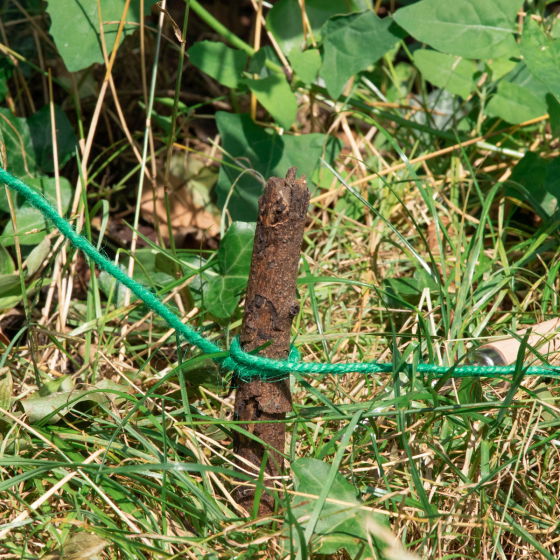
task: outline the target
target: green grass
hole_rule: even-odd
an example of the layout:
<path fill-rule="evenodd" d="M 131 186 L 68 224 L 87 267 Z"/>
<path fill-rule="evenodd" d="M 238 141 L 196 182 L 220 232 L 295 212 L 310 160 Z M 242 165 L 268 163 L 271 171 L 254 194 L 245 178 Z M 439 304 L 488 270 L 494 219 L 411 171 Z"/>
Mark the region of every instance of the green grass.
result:
<path fill-rule="evenodd" d="M 323 131 L 339 116 L 335 130 L 343 145 L 331 179 L 313 192 L 300 269 L 299 296 L 301 310 L 294 323 L 294 339 L 304 360 L 341 362 L 375 360 L 396 364 L 391 375 L 292 379 L 294 409 L 287 417 L 287 466 L 302 458 L 322 460 L 329 468 L 321 493 L 306 495 L 289 470 L 281 480 L 255 480 L 235 468 L 231 437 L 244 428 L 233 419 L 233 391 L 209 360 L 181 344 L 160 319 L 123 299 L 115 285 L 106 292 L 94 270 L 82 292 L 78 281 L 89 272 L 70 247 L 50 252 L 41 265 L 42 291 L 19 271 L 27 290 L 20 339 L 3 336 L 0 376 L 0 559 L 30 559 L 59 550 L 75 533 L 92 533 L 108 543 L 100 559 L 318 558 L 323 511 L 355 511 L 372 522 L 358 547 L 362 558 L 512 559 L 558 557 L 560 418 L 558 382 L 543 378 L 432 380 L 417 374 L 414 366 L 425 361 L 450 365 L 465 360 L 471 348 L 497 336 L 558 315 L 558 271 L 560 264 L 557 223 L 540 219 L 531 209 L 505 196 L 501 185 L 525 149 L 556 157 L 558 145 L 546 120 L 485 139 L 491 146 L 474 143 L 434 157 L 434 152 L 459 141 L 460 130 L 443 131 L 409 119 L 416 111 L 396 107 L 364 109 L 380 101 L 362 81 L 347 104 L 328 102 L 320 91 L 310 108 L 308 92 L 300 89 L 301 125 L 326 115 Z M 128 195 L 144 167 L 167 173 L 173 154 L 186 154 L 210 167 L 221 155 L 211 140 L 187 137 L 188 152 L 172 145 L 161 128 L 148 129 L 143 159 L 139 162 L 128 145 L 109 101 L 103 102 L 99 121 L 103 136 L 86 165 L 89 182 L 72 217 L 83 221 L 93 242 L 112 254 L 115 247 L 106 228 L 118 209 L 129 223 L 137 222 L 140 201 Z M 178 266 L 183 260 L 212 257 L 213 251 L 166 247 L 152 241 L 161 259 L 173 265 L 171 279 L 151 286 L 193 325 L 224 346 L 240 330 L 241 310 L 229 321 L 215 322 L 186 289 L 198 276 Z M 278 509 L 262 520 L 241 509 L 233 500 L 236 487 L 255 484 L 272 490 Z M 381 64 L 384 90 L 406 88 L 400 103 L 427 92 L 427 85 L 419 75 L 402 85 L 389 58 Z M 54 402 L 52 381 L 64 381 L 69 401 L 83 400 L 70 410 L 59 404 L 29 419 L 29 397 L 43 387 L 43 403 Z M 481 105 L 474 104 L 470 138 L 507 127 L 487 118 Z M 343 475 L 361 499 L 360 505 L 336 498 L 337 473 Z M 89 131 L 95 98 L 82 107 L 78 129 Z M 207 103 L 247 103 L 243 99 L 196 92 Z M 138 143 L 145 138 L 133 107 L 127 115 Z M 178 131 L 190 121 L 179 118 L 177 101 L 170 116 Z M 127 78 L 137 89 L 145 76 L 135 67 Z M 313 505 L 304 517 L 297 507 L 299 494 Z M 23 97 L 11 98 L 22 114 L 31 111 Z M 163 52 L 179 59 L 185 55 L 179 47 L 166 46 Z M 342 549 L 324 556 L 339 560 L 354 557 Z M 162 57 L 156 66 L 163 75 L 173 66 Z M 78 179 L 79 163 L 74 161 L 68 175 Z M 120 249 L 118 260 L 126 266 L 129 251 Z M 408 280 L 417 290 L 407 293 L 401 280 Z M 127 81 L 116 84 L 127 100 Z M 32 85 L 33 96 L 41 97 L 41 87 Z M 154 44 L 158 33 L 152 29 L 147 35 Z M 180 98 L 177 86 L 169 97 Z"/>

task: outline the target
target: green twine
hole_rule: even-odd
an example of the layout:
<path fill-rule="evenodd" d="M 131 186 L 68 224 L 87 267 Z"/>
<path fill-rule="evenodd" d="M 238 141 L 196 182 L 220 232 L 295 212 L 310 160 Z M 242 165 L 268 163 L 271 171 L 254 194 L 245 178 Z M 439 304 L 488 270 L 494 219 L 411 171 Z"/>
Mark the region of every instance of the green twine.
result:
<path fill-rule="evenodd" d="M 172 327 L 181 334 L 190 343 L 196 346 L 205 353 L 210 354 L 222 352 L 220 348 L 197 332 L 183 323 L 176 314 L 150 291 L 127 275 L 115 264 L 105 257 L 84 237 L 76 232 L 69 222 L 61 216 L 45 198 L 39 193 L 0 167 L 0 182 L 22 195 L 29 204 L 38 210 L 55 225 L 58 230 L 76 247 L 80 249 L 96 263 L 100 269 L 104 270 L 128 288 L 153 311 L 160 316 Z"/>
<path fill-rule="evenodd" d="M 235 363 L 238 377 L 243 380 L 250 380 L 256 378 L 268 380 L 280 379 L 290 372 L 306 375 L 318 374 L 323 375 L 340 375 L 348 373 L 360 373 L 364 374 L 381 373 L 391 373 L 395 367 L 393 363 L 370 362 L 348 363 L 330 363 L 300 362 L 292 359 L 287 361 L 275 360 L 247 353 L 242 350 L 238 338 L 234 338 L 230 347 L 229 358 Z M 497 377 L 514 374 L 517 370 L 517 365 L 501 366 L 479 366 L 475 365 L 453 366 L 440 366 L 433 364 L 417 364 L 415 370 L 420 373 L 430 374 L 436 377 L 444 377 L 448 375 L 453 378 L 472 377 Z M 543 375 L 551 377 L 560 377 L 560 368 L 541 366 L 525 366 L 522 371 L 527 375 Z"/>
<path fill-rule="evenodd" d="M 104 270 L 129 289 L 155 313 L 161 317 L 173 328 L 182 335 L 187 342 L 197 347 L 205 354 L 218 354 L 212 358 L 221 364 L 222 368 L 234 371 L 239 379 L 243 381 L 259 380 L 272 381 L 286 378 L 292 372 L 304 375 L 319 374 L 334 374 L 339 375 L 352 372 L 367 374 L 392 372 L 395 366 L 391 363 L 370 362 L 350 363 L 318 363 L 300 362 L 297 350 L 293 347 L 287 360 L 275 360 L 244 352 L 241 347 L 237 338 L 233 340 L 229 352 L 225 352 L 218 346 L 190 327 L 184 324 L 178 316 L 149 290 L 128 276 L 115 264 L 105 257 L 84 237 L 76 232 L 70 223 L 60 215 L 42 195 L 0 167 L 0 183 L 4 183 L 7 187 L 23 196 L 28 203 L 39 211 L 76 247 L 81 250 L 96 263 L 99 268 Z M 415 371 L 439 377 L 449 376 L 453 378 L 468 377 L 496 377 L 513 374 L 518 371 L 517 366 L 475 366 L 471 365 L 447 367 L 430 364 L 418 364 Z M 560 378 L 560 368 L 548 366 L 525 366 L 522 371 L 527 375 L 540 375 Z"/>

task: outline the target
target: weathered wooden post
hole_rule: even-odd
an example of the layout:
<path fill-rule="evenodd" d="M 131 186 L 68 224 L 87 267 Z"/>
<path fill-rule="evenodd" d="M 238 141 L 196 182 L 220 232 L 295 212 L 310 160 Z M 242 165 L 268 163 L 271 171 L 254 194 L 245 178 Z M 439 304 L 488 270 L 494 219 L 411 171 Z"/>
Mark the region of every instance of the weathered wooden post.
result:
<path fill-rule="evenodd" d="M 250 351 L 265 345 L 260 354 L 268 358 L 287 359 L 290 350 L 291 324 L 299 309 L 296 293 L 297 274 L 304 229 L 310 197 L 305 178 L 296 178 L 297 168 L 291 168 L 284 179 L 273 177 L 269 179 L 259 203 L 259 210 L 240 341 L 244 351 Z M 264 422 L 256 424 L 246 424 L 242 426 L 273 449 L 268 451 L 267 475 L 277 476 L 283 470 L 283 459 L 279 452 L 283 452 L 285 444 L 285 424 L 267 421 L 284 419 L 287 412 L 291 410 L 291 399 L 289 379 L 270 382 L 255 380 L 246 383 L 238 380 L 235 404 L 235 415 L 238 420 Z M 267 449 L 262 444 L 238 433 L 233 446 L 237 455 L 252 464 L 254 472 L 257 476 Z M 253 488 L 238 489 L 237 501 L 250 511 L 254 496 Z M 270 513 L 274 507 L 272 498 L 263 494 L 259 509 L 260 515 Z M 251 470 L 244 461 L 239 461 L 239 466 L 245 470 Z"/>

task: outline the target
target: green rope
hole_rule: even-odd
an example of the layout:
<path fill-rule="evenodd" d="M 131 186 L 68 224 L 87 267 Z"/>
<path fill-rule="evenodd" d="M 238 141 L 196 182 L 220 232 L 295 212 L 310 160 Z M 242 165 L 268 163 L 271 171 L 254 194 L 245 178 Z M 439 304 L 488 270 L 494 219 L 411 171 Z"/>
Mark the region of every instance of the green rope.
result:
<path fill-rule="evenodd" d="M 178 316 L 149 290 L 128 276 L 115 264 L 104 256 L 84 237 L 76 232 L 70 223 L 60 215 L 42 195 L 0 167 L 0 183 L 4 183 L 7 187 L 23 196 L 28 203 L 39 211 L 76 247 L 81 250 L 96 263 L 99 268 L 104 270 L 129 289 L 150 309 L 161 317 L 173 328 L 182 335 L 187 342 L 197 347 L 205 354 L 214 354 L 213 359 L 221 364 L 224 369 L 234 371 L 239 379 L 243 381 L 259 380 L 273 381 L 285 378 L 292 372 L 305 375 L 318 374 L 373 373 L 387 373 L 393 371 L 394 367 L 392 363 L 367 362 L 355 363 L 318 363 L 300 362 L 297 350 L 293 347 L 287 360 L 275 360 L 244 352 L 236 337 L 233 341 L 228 353 L 192 328 L 184 324 Z M 498 377 L 515 373 L 517 366 L 440 366 L 432 364 L 417 364 L 416 371 L 440 377 L 448 375 L 453 378 L 468 377 Z M 522 371 L 527 375 L 538 375 L 554 377 L 560 377 L 560 368 L 545 366 L 525 366 Z"/>
<path fill-rule="evenodd" d="M 250 354 L 243 351 L 237 338 L 235 338 L 230 347 L 229 357 L 236 365 L 236 372 L 241 380 L 250 380 L 256 378 L 267 380 L 281 379 L 291 372 L 306 375 L 319 374 L 324 375 L 328 374 L 339 375 L 350 373 L 370 374 L 375 373 L 388 373 L 394 370 L 394 363 L 367 362 L 351 363 L 329 363 L 301 362 L 293 360 L 281 361 Z M 447 375 L 453 378 L 472 377 L 498 377 L 506 375 L 511 375 L 518 371 L 516 365 L 502 366 L 478 366 L 474 365 L 454 366 L 440 366 L 432 364 L 417 364 L 415 370 L 420 373 L 430 374 L 436 377 L 443 377 Z M 542 375 L 552 377 L 560 377 L 560 368 L 541 366 L 525 366 L 522 371 L 527 375 Z"/>
<path fill-rule="evenodd" d="M 38 210 L 55 225 L 58 230 L 76 247 L 80 249 L 96 263 L 100 269 L 104 270 L 128 288 L 153 311 L 160 316 L 172 327 L 185 337 L 187 341 L 201 349 L 204 353 L 211 354 L 223 351 L 219 347 L 188 326 L 184 324 L 176 314 L 150 291 L 127 275 L 115 264 L 105 257 L 84 237 L 76 232 L 69 222 L 62 217 L 42 195 L 0 167 L 0 182 L 22 195 L 30 205 Z"/>

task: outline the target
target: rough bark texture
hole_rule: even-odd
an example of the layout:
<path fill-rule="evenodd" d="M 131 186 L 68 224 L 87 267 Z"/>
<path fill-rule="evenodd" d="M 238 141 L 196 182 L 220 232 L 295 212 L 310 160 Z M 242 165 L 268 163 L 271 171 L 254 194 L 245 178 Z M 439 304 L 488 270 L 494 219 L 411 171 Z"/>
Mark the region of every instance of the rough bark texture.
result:
<path fill-rule="evenodd" d="M 296 179 L 296 168 L 291 168 L 284 179 L 271 177 L 259 202 L 259 212 L 246 300 L 245 314 L 240 339 L 243 349 L 250 351 L 267 344 L 259 354 L 270 358 L 284 359 L 289 355 L 291 323 L 300 309 L 296 297 L 296 284 L 301 247 L 310 195 L 304 178 Z M 235 405 L 235 416 L 243 421 L 257 420 L 262 421 L 283 419 L 292 406 L 288 379 L 276 382 L 265 382 L 256 380 L 249 383 L 238 381 Z M 283 452 L 285 443 L 285 425 L 281 423 L 243 424 L 246 429 L 278 451 Z M 254 465 L 255 475 L 259 472 L 265 451 L 264 446 L 246 437 L 238 435 L 234 444 L 237 455 Z M 279 453 L 268 451 L 267 474 L 275 476 L 282 472 L 283 460 Z M 252 489 L 240 489 L 237 493 L 237 501 L 247 509 L 251 509 L 254 494 Z M 272 511 L 273 502 L 269 496 L 264 495 L 259 508 L 261 515 Z M 245 471 L 249 467 L 240 460 L 239 464 Z"/>

